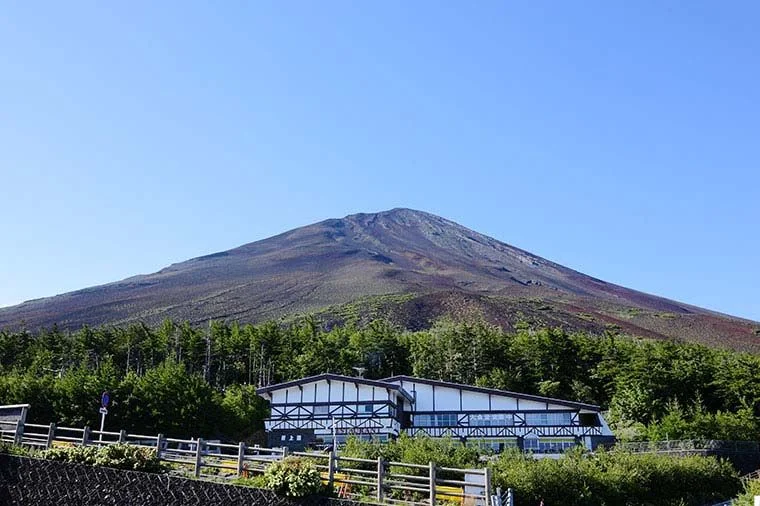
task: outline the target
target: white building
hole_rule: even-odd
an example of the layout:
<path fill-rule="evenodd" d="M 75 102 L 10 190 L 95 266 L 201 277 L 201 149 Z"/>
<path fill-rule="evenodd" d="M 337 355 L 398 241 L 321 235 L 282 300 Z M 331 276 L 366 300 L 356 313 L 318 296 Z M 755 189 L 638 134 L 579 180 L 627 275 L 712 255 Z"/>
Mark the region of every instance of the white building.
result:
<path fill-rule="evenodd" d="M 376 381 L 328 373 L 257 389 L 257 393 L 270 401 L 271 416 L 264 422 L 271 446 L 288 446 L 294 449 L 321 443 L 332 444 L 334 436 L 340 444 L 349 435 L 385 440 L 398 436 L 402 430 L 411 435 L 422 434 L 434 437 L 453 437 L 468 443 L 486 446 L 498 451 L 510 446 L 538 453 L 557 453 L 580 444 L 592 450 L 600 443 L 613 440 L 613 435 L 602 416 L 598 406 L 556 399 L 406 376 L 396 376 Z"/>

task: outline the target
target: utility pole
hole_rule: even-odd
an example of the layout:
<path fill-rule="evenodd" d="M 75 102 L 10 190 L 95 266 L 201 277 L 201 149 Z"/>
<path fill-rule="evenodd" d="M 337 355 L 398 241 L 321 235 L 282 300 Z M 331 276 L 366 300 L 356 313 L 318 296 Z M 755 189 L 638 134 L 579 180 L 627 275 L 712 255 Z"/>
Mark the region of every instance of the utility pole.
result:
<path fill-rule="evenodd" d="M 209 383 L 210 373 L 211 349 L 211 344 L 210 329 L 205 338 L 206 340 L 206 350 L 204 368 L 204 379 Z"/>

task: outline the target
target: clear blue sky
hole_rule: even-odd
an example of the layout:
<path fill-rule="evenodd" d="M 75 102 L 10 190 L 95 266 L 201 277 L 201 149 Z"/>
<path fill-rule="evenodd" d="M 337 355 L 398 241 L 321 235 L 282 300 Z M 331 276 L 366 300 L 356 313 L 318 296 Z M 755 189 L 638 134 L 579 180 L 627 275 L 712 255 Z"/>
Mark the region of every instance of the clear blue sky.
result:
<path fill-rule="evenodd" d="M 49 2 L 13 2 L 0 12 L 0 306 L 155 271 L 173 262 L 226 249 L 327 218 L 404 206 L 429 211 L 583 272 L 618 284 L 760 321 L 760 66 L 759 3 L 754 1 L 404 2 Z"/>

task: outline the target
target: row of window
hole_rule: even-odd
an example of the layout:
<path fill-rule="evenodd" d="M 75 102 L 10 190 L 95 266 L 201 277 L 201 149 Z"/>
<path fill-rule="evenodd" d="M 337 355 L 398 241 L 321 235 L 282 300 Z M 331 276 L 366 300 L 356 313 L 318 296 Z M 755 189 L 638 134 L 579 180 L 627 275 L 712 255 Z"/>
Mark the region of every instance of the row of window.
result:
<path fill-rule="evenodd" d="M 482 450 L 497 452 L 502 452 L 507 449 L 512 448 L 518 448 L 518 442 L 516 438 L 503 438 L 499 439 L 467 439 L 467 445 L 478 448 Z"/>
<path fill-rule="evenodd" d="M 424 414 L 414 415 L 414 426 L 419 427 L 449 427 L 459 425 L 461 419 L 461 425 L 476 427 L 493 427 L 513 426 L 515 422 L 513 414 L 499 413 L 473 414 L 443 413 L 436 414 Z M 528 413 L 524 415 L 526 426 L 565 426 L 572 425 L 572 414 L 568 412 L 547 412 L 545 413 Z"/>
<path fill-rule="evenodd" d="M 524 451 L 530 451 L 536 453 L 561 453 L 573 448 L 579 444 L 573 439 L 562 439 L 558 438 L 552 439 L 525 438 L 523 441 L 523 447 Z M 501 452 L 508 448 L 515 448 L 519 446 L 516 438 L 504 438 L 502 439 L 494 439 L 468 440 L 466 444 L 496 452 Z M 354 437 L 364 440 L 369 440 L 388 441 L 388 434 L 366 435 L 360 434 Z M 290 442 L 302 442 L 302 435 L 298 434 L 291 434 L 289 435 L 281 435 L 281 442 L 285 443 Z M 349 435 L 338 435 L 336 438 L 339 444 L 345 443 Z M 332 443 L 333 435 L 326 435 L 321 439 L 326 443 Z"/>
<path fill-rule="evenodd" d="M 414 425 L 418 427 L 439 427 L 458 426 L 458 413 L 439 413 L 441 414 L 436 414 L 414 415 Z"/>
<path fill-rule="evenodd" d="M 452 427 L 460 425 L 475 427 L 502 427 L 515 425 L 514 415 L 509 413 L 497 413 L 467 414 L 451 412 L 430 414 L 414 414 L 414 427 Z M 329 415 L 338 416 L 396 416 L 396 409 L 391 406 L 381 406 L 370 404 L 357 404 L 359 405 L 341 406 L 335 407 L 331 411 L 331 406 L 325 405 L 318 405 L 311 407 L 311 412 L 316 416 L 325 416 Z M 524 413 L 525 426 L 567 426 L 572 425 L 572 413 L 567 412 Z M 303 406 L 301 415 L 309 415 L 309 407 Z"/>
<path fill-rule="evenodd" d="M 579 443 L 573 438 L 543 438 L 527 437 L 523 439 L 523 450 L 535 453 L 562 453 L 576 447 Z M 467 439 L 467 446 L 474 446 L 479 448 L 496 452 L 501 452 L 509 448 L 518 448 L 518 438 L 496 438 L 492 439 Z"/>
<path fill-rule="evenodd" d="M 557 426 L 572 425 L 572 414 L 567 412 L 547 412 L 545 413 L 527 413 L 525 416 L 526 425 L 533 426 Z"/>
<path fill-rule="evenodd" d="M 395 408 L 391 407 L 389 411 L 387 406 L 380 406 L 369 404 L 361 404 L 357 405 L 343 406 L 332 407 L 336 409 L 331 410 L 331 406 L 325 405 L 319 405 L 313 406 L 312 411 L 314 415 L 326 415 L 330 414 L 339 415 L 351 415 L 355 414 L 362 415 L 370 415 L 374 414 L 379 415 L 386 415 L 390 413 L 390 416 L 395 416 Z M 305 406 L 304 409 L 309 410 Z"/>
<path fill-rule="evenodd" d="M 575 440 L 567 439 L 549 439 L 525 438 L 523 441 L 523 450 L 527 452 L 529 451 L 535 453 L 548 453 L 552 454 L 557 453 L 562 453 L 577 446 L 578 444 Z"/>

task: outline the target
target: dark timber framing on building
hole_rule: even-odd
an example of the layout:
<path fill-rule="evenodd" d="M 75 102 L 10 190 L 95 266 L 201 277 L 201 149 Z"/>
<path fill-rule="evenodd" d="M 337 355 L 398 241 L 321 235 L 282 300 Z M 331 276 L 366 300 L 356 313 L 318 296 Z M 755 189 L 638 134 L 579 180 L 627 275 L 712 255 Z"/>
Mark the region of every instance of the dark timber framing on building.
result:
<path fill-rule="evenodd" d="M 539 453 L 557 453 L 580 444 L 592 450 L 600 443 L 609 441 L 614 438 L 597 405 L 408 376 L 398 376 L 377 380 L 331 374 L 323 374 L 257 389 L 257 393 L 270 402 L 271 413 L 265 424 L 271 446 L 290 446 L 295 449 L 343 442 L 349 435 L 384 440 L 396 437 L 403 431 L 411 435 L 425 435 L 431 437 L 451 437 L 499 451 L 511 446 Z"/>

